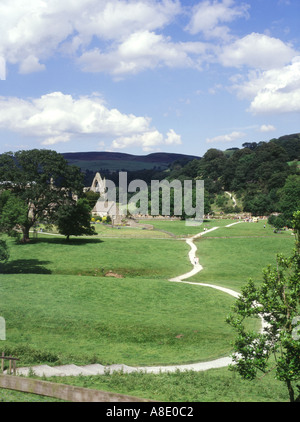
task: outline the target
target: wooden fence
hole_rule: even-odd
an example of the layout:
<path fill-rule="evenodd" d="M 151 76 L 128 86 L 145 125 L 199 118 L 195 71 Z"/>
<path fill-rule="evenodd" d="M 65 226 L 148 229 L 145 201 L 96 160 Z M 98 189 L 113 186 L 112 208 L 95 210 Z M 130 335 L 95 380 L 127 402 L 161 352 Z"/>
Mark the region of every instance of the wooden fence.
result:
<path fill-rule="evenodd" d="M 51 382 L 28 378 L 29 377 L 16 376 L 16 362 L 20 359 L 10 356 L 5 356 L 3 351 L 0 359 L 1 361 L 0 388 L 20 391 L 25 393 L 29 393 L 51 397 L 71 402 L 148 402 L 153 400 L 149 400 L 121 394 L 101 391 Z M 9 366 L 7 372 L 8 375 L 3 375 L 5 359 L 9 361 Z"/>
<path fill-rule="evenodd" d="M 4 362 L 5 360 L 9 360 L 9 365 L 8 372 L 6 373 L 10 374 L 13 373 L 13 375 L 16 375 L 16 361 L 20 360 L 17 358 L 12 357 L 10 354 L 10 356 L 6 356 L 5 357 L 4 352 L 2 352 L 2 356 L 0 356 L 1 361 L 2 359 L 1 366 L 1 371 L 3 374 L 4 368 Z"/>
<path fill-rule="evenodd" d="M 63 384 L 28 378 L 29 377 L 24 377 L 9 375 L 0 375 L 0 388 L 15 390 L 23 392 L 56 398 L 70 402 L 151 402 L 151 400 L 115 393 L 79 387 Z"/>

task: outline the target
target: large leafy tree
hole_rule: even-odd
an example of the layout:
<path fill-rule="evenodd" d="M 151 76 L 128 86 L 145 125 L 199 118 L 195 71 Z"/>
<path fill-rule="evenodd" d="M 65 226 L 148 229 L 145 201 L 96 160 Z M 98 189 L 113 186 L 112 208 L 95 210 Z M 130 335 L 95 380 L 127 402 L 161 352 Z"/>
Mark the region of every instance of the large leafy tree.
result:
<path fill-rule="evenodd" d="M 88 200 L 83 198 L 79 199 L 77 203 L 71 206 L 67 205 L 62 205 L 59 209 L 56 216 L 56 224 L 60 233 L 66 236 L 68 241 L 71 235 L 75 236 L 88 235 L 96 235 L 95 228 L 90 225 L 90 215 L 91 209 Z"/>
<path fill-rule="evenodd" d="M 23 234 L 23 242 L 29 241 L 29 229 L 38 221 L 43 221 L 52 222 L 60 206 L 68 204 L 71 205 L 75 203 L 75 195 L 80 195 L 83 187 L 83 177 L 79 168 L 73 166 L 69 166 L 67 162 L 59 153 L 49 150 L 41 150 L 35 149 L 26 151 L 19 151 L 15 153 L 10 152 L 0 155 L 0 177 L 2 196 L 6 190 L 10 192 L 10 198 L 6 197 L 4 202 L 6 202 L 2 210 L 2 214 L 5 218 L 0 223 L 4 229 L 8 232 L 19 227 Z"/>
<path fill-rule="evenodd" d="M 245 379 L 254 379 L 257 375 L 275 370 L 275 377 L 286 384 L 291 402 L 300 401 L 300 350 L 300 246 L 299 242 L 300 224 L 300 211 L 294 214 L 294 227 L 296 238 L 296 247 L 291 257 L 287 258 L 280 255 L 277 258 L 277 266 L 273 268 L 269 266 L 264 272 L 264 279 L 261 286 L 257 286 L 250 280 L 243 290 L 234 307 L 234 311 L 227 320 L 237 331 L 238 335 L 234 344 L 234 351 L 233 358 L 235 365 L 231 366 Z M 248 330 L 244 321 L 253 316 L 260 316 L 266 324 L 260 333 Z"/>

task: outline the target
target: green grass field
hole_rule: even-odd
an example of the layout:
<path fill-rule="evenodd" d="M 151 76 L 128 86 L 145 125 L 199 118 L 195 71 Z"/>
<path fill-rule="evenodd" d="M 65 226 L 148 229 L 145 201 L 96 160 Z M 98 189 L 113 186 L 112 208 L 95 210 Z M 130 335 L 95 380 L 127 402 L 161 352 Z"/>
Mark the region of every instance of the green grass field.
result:
<path fill-rule="evenodd" d="M 135 366 L 146 365 L 176 364 L 208 360 L 224 356 L 230 353 L 233 334 L 225 319 L 233 301 L 231 297 L 204 287 L 180 285 L 163 281 L 136 279 L 109 279 L 86 277 L 59 276 L 39 275 L 1 275 L 1 314 L 5 317 L 7 324 L 7 340 L 4 346 L 17 351 L 24 347 L 33 352 L 33 359 L 26 354 L 26 363 L 34 363 L 34 355 L 43 360 L 48 355 L 57 362 L 81 364 L 95 362 L 103 364 L 124 363 Z"/>
<path fill-rule="evenodd" d="M 188 259 L 189 248 L 183 238 L 216 226 L 217 230 L 204 234 L 196 243 L 198 249 L 197 254 L 204 269 L 189 280 L 228 287 L 239 291 L 251 276 L 257 282 L 262 281 L 262 269 L 275 261 L 275 254 L 281 252 L 289 255 L 295 243 L 290 232 L 275 234 L 269 226 L 264 227 L 264 222 L 239 224 L 226 228 L 233 220 L 206 221 L 200 227 L 187 227 L 183 221 L 157 221 L 152 223 L 157 230 L 99 228 L 97 236 L 90 238 L 72 238 L 68 243 L 62 236 L 41 234 L 27 245 L 16 244 L 12 239 L 8 239 L 11 255 L 9 262 L 0 269 L 0 315 L 6 319 L 6 341 L 1 344 L 3 351 L 21 357 L 20 364 L 29 365 L 45 363 L 52 365 L 71 363 L 81 364 L 98 362 L 104 364 L 122 363 L 134 366 L 179 364 L 213 359 L 230 354 L 234 334 L 225 321 L 235 300 L 230 296 L 213 289 L 200 286 L 168 282 L 169 278 L 188 272 L 192 267 Z M 157 375 L 135 374 L 93 377 L 72 377 L 64 382 L 160 400 L 189 401 L 268 401 L 283 401 L 288 399 L 280 384 L 275 381 L 271 375 L 265 378 L 263 383 L 247 383 L 225 369 L 202 373 L 165 374 Z M 14 392 L 7 393 L 0 390 L 0 401 L 13 401 Z M 105 277 L 109 271 L 123 278 Z M 122 230 L 129 230 L 127 237 L 123 237 Z M 19 392 L 16 401 L 23 401 Z M 160 233 L 167 237 L 152 237 Z M 253 326 L 258 327 L 258 323 L 253 320 Z M 229 388 L 222 390 L 222 383 Z M 28 401 L 35 400 L 30 395 Z"/>
<path fill-rule="evenodd" d="M 191 280 L 200 282 L 211 283 L 230 288 L 240 291 L 241 287 L 251 278 L 258 283 L 262 280 L 262 272 L 267 266 L 276 264 L 276 255 L 279 253 L 289 256 L 294 245 L 294 238 L 289 231 L 278 233 L 274 233 L 271 227 L 267 225 L 264 228 L 264 220 L 257 223 L 241 223 L 231 227 L 225 227 L 203 235 L 196 243 L 198 249 L 197 254 L 203 269 L 200 273 L 192 277 Z"/>
<path fill-rule="evenodd" d="M 232 223 L 235 221 L 229 219 L 219 220 L 204 220 L 200 226 L 193 226 L 187 225 L 185 221 L 181 220 L 164 220 L 148 219 L 146 220 L 138 220 L 142 224 L 152 224 L 157 231 L 164 231 L 172 234 L 178 237 L 187 237 L 195 235 L 204 230 L 204 228 L 209 229 L 213 227 L 218 226 L 222 227 Z"/>
<path fill-rule="evenodd" d="M 125 277 L 159 278 L 164 279 L 172 277 L 183 271 L 188 271 L 190 267 L 187 255 L 190 248 L 183 242 L 161 239 L 141 239 L 105 238 L 97 237 L 85 239 L 81 238 L 73 238 L 68 242 L 64 238 L 43 234 L 37 240 L 25 245 L 15 245 L 13 241 L 10 242 L 11 258 L 8 264 L 3 268 L 1 272 L 14 274 L 18 273 L 84 276 L 103 276 L 109 271 L 113 271 Z"/>

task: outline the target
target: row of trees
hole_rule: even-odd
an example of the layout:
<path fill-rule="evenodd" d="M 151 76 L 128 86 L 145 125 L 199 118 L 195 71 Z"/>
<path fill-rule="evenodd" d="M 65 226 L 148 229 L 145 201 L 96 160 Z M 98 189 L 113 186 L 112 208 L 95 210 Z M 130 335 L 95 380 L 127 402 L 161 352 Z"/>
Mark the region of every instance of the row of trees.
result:
<path fill-rule="evenodd" d="M 15 237 L 22 232 L 22 242 L 26 243 L 29 239 L 29 232 L 37 223 L 56 224 L 60 233 L 68 237 L 72 235 L 78 236 L 83 234 L 94 235 L 94 228 L 90 226 L 91 201 L 83 197 L 83 176 L 79 168 L 69 165 L 61 155 L 53 150 L 37 150 L 19 151 L 14 154 L 10 152 L 0 155 L 0 231 Z M 3 259 L 6 255 L 3 240 L 1 250 Z"/>
<path fill-rule="evenodd" d="M 289 162 L 290 158 L 297 154 L 300 159 L 300 153 L 296 146 L 300 144 L 300 139 L 296 139 L 293 150 L 290 139 L 286 150 L 284 141 L 278 142 L 273 141 L 258 143 L 246 143 L 243 148 L 224 151 L 216 149 L 209 149 L 201 159 L 190 161 L 186 166 L 181 166 L 175 163 L 172 167 L 168 179 L 203 179 L 205 183 L 205 189 L 212 203 L 218 196 L 226 191 L 234 192 L 242 205 L 243 211 L 252 213 L 254 215 L 268 215 L 275 212 L 282 213 L 286 224 L 290 225 L 293 212 L 300 208 L 300 175 L 297 161 Z"/>

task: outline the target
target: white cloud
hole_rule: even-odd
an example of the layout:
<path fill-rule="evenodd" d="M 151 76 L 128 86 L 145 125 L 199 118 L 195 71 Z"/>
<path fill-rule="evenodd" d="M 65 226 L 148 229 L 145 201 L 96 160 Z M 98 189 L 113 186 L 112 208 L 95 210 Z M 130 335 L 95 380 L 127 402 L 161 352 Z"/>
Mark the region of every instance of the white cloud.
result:
<path fill-rule="evenodd" d="M 1 0 L 0 7 L 1 24 L 0 55 L 8 64 L 18 64 L 20 73 L 29 73 L 44 70 L 46 61 L 55 55 L 68 56 L 78 63 L 81 69 L 88 72 L 106 72 L 118 77 L 128 74 L 135 74 L 147 69 L 153 69 L 160 66 L 203 69 L 203 63 L 219 62 L 224 66 L 248 66 L 252 68 L 269 69 L 287 64 L 295 54 L 293 48 L 279 40 L 260 34 L 250 34 L 233 42 L 228 25 L 235 20 L 248 16 L 249 5 L 233 0 L 206 0 L 199 2 L 194 6 L 185 4 L 179 0 L 49 0 Z M 191 20 L 185 29 L 192 35 L 201 34 L 205 39 L 201 42 L 198 37 L 189 41 L 175 41 L 169 36 L 164 35 L 163 31 L 167 25 L 176 24 L 177 16 L 185 14 L 186 10 L 191 13 Z M 214 39 L 215 45 L 206 41 Z"/>
<path fill-rule="evenodd" d="M 181 140 L 181 136 L 175 133 L 176 132 L 172 129 L 169 129 L 171 130 L 167 133 L 167 137 L 165 141 L 165 142 L 167 145 L 174 144 L 181 144 L 182 142 Z"/>
<path fill-rule="evenodd" d="M 0 5 L 1 27 L 0 53 L 8 63 L 21 64 L 20 72 L 25 72 L 41 70 L 40 62 L 50 57 L 56 52 L 74 54 L 80 49 L 87 49 L 94 37 L 102 41 L 113 40 L 120 42 L 135 32 L 143 30 L 148 31 L 159 29 L 170 23 L 181 10 L 179 0 L 101 0 L 66 0 L 62 2 L 57 0 L 2 0 Z"/>
<path fill-rule="evenodd" d="M 0 56 L 0 80 L 6 80 L 6 62 L 4 58 Z"/>
<path fill-rule="evenodd" d="M 136 146 L 140 146 L 145 151 L 151 151 L 156 147 L 160 145 L 164 145 L 181 144 L 181 136 L 175 133 L 175 132 L 172 128 L 168 133 L 165 139 L 162 134 L 154 129 L 147 132 L 140 134 L 136 134 L 132 136 L 123 136 L 118 138 L 113 141 L 112 146 L 115 149 L 121 149 Z"/>
<path fill-rule="evenodd" d="M 270 37 L 264 34 L 252 33 L 242 38 L 237 40 L 233 43 L 225 46 L 219 56 L 219 60 L 222 65 L 228 67 L 238 67 L 247 66 L 253 69 L 261 69 L 265 70 L 280 67 L 290 62 L 297 53 L 290 45 L 286 44 L 279 39 Z"/>
<path fill-rule="evenodd" d="M 81 97 L 77 99 L 59 92 L 54 92 L 35 99 L 25 100 L 12 97 L 0 97 L 0 128 L 7 129 L 24 135 L 40 138 L 43 145 L 52 145 L 62 142 L 67 142 L 75 136 L 99 136 L 113 140 L 113 148 L 122 148 L 135 145 L 144 148 L 149 148 L 162 144 L 169 144 L 179 143 L 180 137 L 171 128 L 166 139 L 154 128 L 150 127 L 151 122 L 149 118 L 122 113 L 116 109 L 108 109 L 101 98 L 95 95 Z"/>
<path fill-rule="evenodd" d="M 249 8 L 248 4 L 242 3 L 236 4 L 235 0 L 224 0 L 218 1 L 204 0 L 206 1 L 199 2 L 193 9 L 192 17 L 186 29 L 192 34 L 203 33 L 206 38 L 219 38 L 224 40 L 230 38 L 230 29 L 223 23 L 228 23 L 234 21 L 235 19 L 248 16 L 247 12 Z"/>
<path fill-rule="evenodd" d="M 42 71 L 46 68 L 44 64 L 40 64 L 39 61 L 35 56 L 31 55 L 27 57 L 20 63 L 20 67 L 19 70 L 21 74 L 25 74 L 29 73 Z"/>
<path fill-rule="evenodd" d="M 140 31 L 132 34 L 114 49 L 108 52 L 102 52 L 99 48 L 83 53 L 78 62 L 84 71 L 95 72 L 104 71 L 118 75 L 122 75 L 128 73 L 137 73 L 146 69 L 151 69 L 162 65 L 170 67 L 199 67 L 199 59 L 193 60 L 192 55 L 200 56 L 204 55 L 208 46 L 202 42 L 188 43 L 173 43 L 169 38 L 162 35 L 147 31 Z"/>
<path fill-rule="evenodd" d="M 282 67 L 261 72 L 249 72 L 247 81 L 239 80 L 232 88 L 237 92 L 238 96 L 250 100 L 250 104 L 249 111 L 255 114 L 262 113 L 275 113 L 300 112 L 300 56 L 293 58 L 292 63 Z"/>
<path fill-rule="evenodd" d="M 236 131 L 233 132 L 229 134 L 221 135 L 211 138 L 207 138 L 206 141 L 208 143 L 228 143 L 239 140 L 245 136 L 245 133 Z"/>
<path fill-rule="evenodd" d="M 265 124 L 261 126 L 259 130 L 263 133 L 275 131 L 277 129 L 272 125 L 267 125 Z"/>

